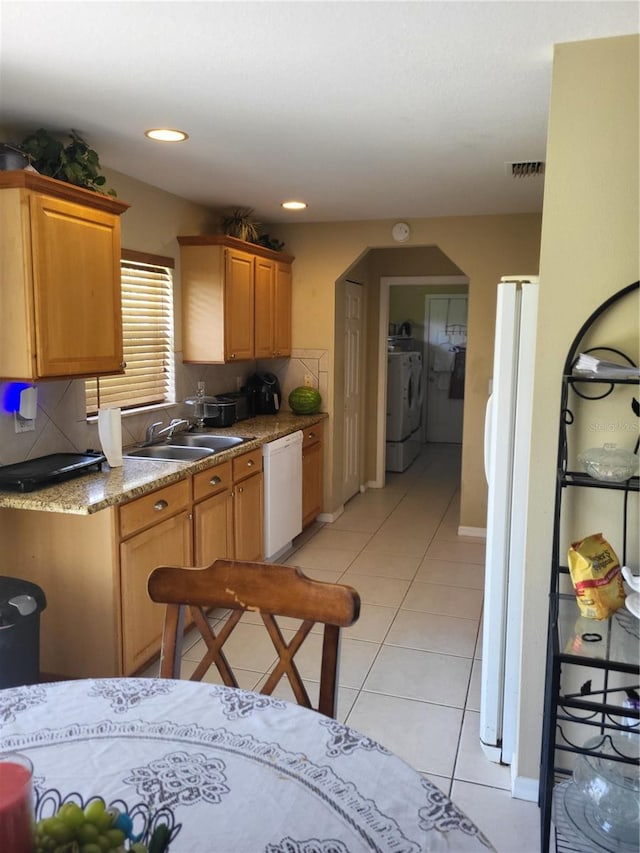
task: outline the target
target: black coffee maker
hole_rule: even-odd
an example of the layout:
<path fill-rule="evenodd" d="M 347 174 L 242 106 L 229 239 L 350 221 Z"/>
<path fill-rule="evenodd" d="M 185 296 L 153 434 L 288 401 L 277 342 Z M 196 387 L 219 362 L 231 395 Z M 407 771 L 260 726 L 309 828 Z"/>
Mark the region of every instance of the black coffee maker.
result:
<path fill-rule="evenodd" d="M 250 393 L 253 403 L 252 408 L 256 415 L 271 414 L 275 414 L 280 410 L 281 404 L 281 390 L 278 378 L 274 374 L 266 372 L 256 373 L 249 377 L 246 386 Z"/>

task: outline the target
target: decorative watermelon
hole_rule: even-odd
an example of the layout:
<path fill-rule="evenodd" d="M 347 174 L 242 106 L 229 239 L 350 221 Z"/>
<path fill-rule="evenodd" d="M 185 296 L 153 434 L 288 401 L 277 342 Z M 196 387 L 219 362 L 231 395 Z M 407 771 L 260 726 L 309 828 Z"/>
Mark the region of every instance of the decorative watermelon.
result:
<path fill-rule="evenodd" d="M 293 390 L 290 394 L 288 398 L 289 405 L 292 411 L 297 414 L 312 414 L 319 411 L 322 402 L 320 393 L 314 387 L 302 386 Z"/>

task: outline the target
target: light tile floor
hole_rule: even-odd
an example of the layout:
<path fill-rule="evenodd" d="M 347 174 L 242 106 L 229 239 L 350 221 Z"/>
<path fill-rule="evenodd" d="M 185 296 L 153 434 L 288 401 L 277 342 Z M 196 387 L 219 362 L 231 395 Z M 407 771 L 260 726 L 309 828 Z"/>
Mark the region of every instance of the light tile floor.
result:
<path fill-rule="evenodd" d="M 537 804 L 510 798 L 510 768 L 487 761 L 478 741 L 484 548 L 484 540 L 458 536 L 460 448 L 453 445 L 427 445 L 412 466 L 403 474 L 388 473 L 386 488 L 359 494 L 348 503 L 343 514 L 332 524 L 316 524 L 295 541 L 295 550 L 286 561 L 318 579 L 348 583 L 357 589 L 363 602 L 359 622 L 342 634 L 338 719 L 382 743 L 436 783 L 481 827 L 500 853 L 539 853 L 539 816 Z M 239 624 L 226 646 L 231 665 L 239 668 L 239 686 L 258 690 L 274 657 L 264 639 L 257 624 Z M 321 640 L 319 632 L 305 643 L 296 659 L 313 701 L 317 695 L 317 665 Z M 190 646 L 186 638 L 181 676 L 187 677 L 193 670 L 203 640 Z M 293 699 L 289 686 L 282 682 L 276 694 Z M 293 631 L 283 626 L 283 634 L 292 636 Z M 206 676 L 217 682 L 217 671 Z"/>

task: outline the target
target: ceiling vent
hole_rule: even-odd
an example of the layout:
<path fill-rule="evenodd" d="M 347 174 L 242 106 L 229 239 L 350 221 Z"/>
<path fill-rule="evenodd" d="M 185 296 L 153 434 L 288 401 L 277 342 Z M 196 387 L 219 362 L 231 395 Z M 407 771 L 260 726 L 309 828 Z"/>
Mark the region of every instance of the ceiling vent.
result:
<path fill-rule="evenodd" d="M 515 162 L 506 163 L 505 167 L 508 174 L 515 178 L 532 177 L 544 175 L 544 161 L 519 161 Z"/>

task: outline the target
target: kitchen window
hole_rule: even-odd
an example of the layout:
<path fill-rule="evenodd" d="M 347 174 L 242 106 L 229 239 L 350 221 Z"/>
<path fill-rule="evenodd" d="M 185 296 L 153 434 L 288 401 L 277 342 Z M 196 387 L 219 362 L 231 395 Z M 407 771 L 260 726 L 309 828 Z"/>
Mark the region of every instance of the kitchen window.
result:
<path fill-rule="evenodd" d="M 121 291 L 125 371 L 123 375 L 100 377 L 86 381 L 86 411 L 88 416 L 95 415 L 100 407 L 119 407 L 124 410 L 176 402 L 174 376 L 173 259 L 131 251 L 123 251 L 121 262 Z"/>

